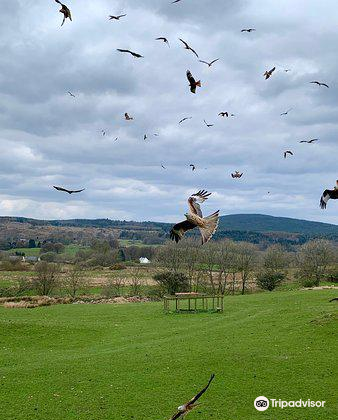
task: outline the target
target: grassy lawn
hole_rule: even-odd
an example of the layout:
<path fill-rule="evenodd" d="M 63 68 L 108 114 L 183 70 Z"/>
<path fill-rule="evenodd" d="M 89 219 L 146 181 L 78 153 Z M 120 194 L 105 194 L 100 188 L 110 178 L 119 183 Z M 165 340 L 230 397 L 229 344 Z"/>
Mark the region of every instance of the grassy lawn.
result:
<path fill-rule="evenodd" d="M 163 315 L 161 303 L 118 305 L 67 305 L 28 309 L 0 309 L 0 407 L 7 420 L 39 419 L 96 420 L 114 419 L 167 420 L 179 405 L 188 399 L 204 385 L 212 372 L 216 372 L 216 378 L 210 389 L 201 400 L 202 406 L 187 417 L 193 420 L 221 419 L 326 420 L 335 419 L 337 413 L 335 363 L 337 354 L 333 314 L 337 303 L 327 301 L 338 294 L 334 290 L 263 293 L 243 296 L 225 297 L 225 314 L 205 314 Z M 286 400 L 326 400 L 325 408 L 270 408 L 264 412 L 257 412 L 253 406 L 254 398 L 261 396 Z"/>
<path fill-rule="evenodd" d="M 15 252 L 21 252 L 25 253 L 25 256 L 39 256 L 40 254 L 40 249 L 42 248 L 17 248 L 7 251 L 7 253 L 11 254 L 15 254 Z M 71 256 L 75 256 L 75 255 L 79 250 L 84 249 L 88 249 L 88 247 L 73 244 L 69 245 L 66 245 L 64 254 Z"/>

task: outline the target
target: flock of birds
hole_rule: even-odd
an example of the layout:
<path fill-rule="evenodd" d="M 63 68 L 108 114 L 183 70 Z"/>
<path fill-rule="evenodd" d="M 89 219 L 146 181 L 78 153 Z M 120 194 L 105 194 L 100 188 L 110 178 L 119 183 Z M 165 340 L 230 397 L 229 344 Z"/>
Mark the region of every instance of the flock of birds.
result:
<path fill-rule="evenodd" d="M 186 220 L 174 225 L 170 233 L 171 239 L 177 242 L 181 239 L 187 231 L 198 227 L 202 237 L 202 244 L 208 242 L 216 231 L 219 220 L 219 210 L 207 217 L 203 217 L 200 204 L 207 200 L 211 193 L 201 190 L 195 194 L 191 195 L 188 199 L 189 212 L 185 214 Z M 333 189 L 326 189 L 323 193 L 320 199 L 320 207 L 325 210 L 329 199 L 338 199 L 338 179 L 336 185 Z M 209 67 L 213 66 L 219 59 L 219 57 L 209 62 L 200 59 L 198 53 L 184 39 L 178 38 L 184 48 L 194 54 L 199 61 Z M 186 75 L 191 93 L 196 94 L 198 88 L 202 88 L 202 83 L 193 76 L 190 70 L 187 70 Z M 61 5 L 60 13 L 64 16 L 61 25 L 62 27 L 67 19 L 72 20 L 72 15 L 70 9 L 59 0 L 54 1 Z M 127 49 L 118 48 L 117 51 L 125 54 L 129 54 L 136 59 L 144 58 L 141 54 Z M 70 194 L 81 193 L 85 189 L 71 190 L 57 186 L 53 186 L 56 190 Z M 266 80 L 270 79 L 277 68 L 273 66 L 270 70 L 266 70 L 263 75 Z M 222 118 L 226 118 L 235 117 L 235 115 L 226 111 L 222 111 L 217 115 Z M 156 37 L 156 41 L 161 41 L 170 48 L 169 40 L 165 36 Z M 315 80 L 308 83 L 322 87 L 329 88 L 328 84 Z M 108 20 L 119 20 L 128 15 L 120 14 L 118 15 L 110 15 Z M 243 172 L 236 171 L 230 175 L 234 179 L 239 179 L 243 176 Z M 294 155 L 293 150 L 285 150 L 283 155 L 285 159 Z M 301 140 L 300 143 L 312 144 L 320 140 L 315 138 L 308 140 Z M 124 117 L 126 121 L 132 121 L 135 119 L 125 111 Z M 250 33 L 257 30 L 254 28 L 245 28 L 240 31 Z M 193 117 L 183 117 L 178 123 L 181 124 Z M 204 118 L 204 123 L 208 129 L 215 125 L 207 122 Z M 293 109 L 291 108 L 280 114 L 282 116 L 286 116 Z M 196 171 L 196 165 L 191 162 L 190 167 L 192 171 Z M 178 3 L 183 0 L 174 0 L 172 4 Z M 70 96 L 75 97 L 74 93 L 67 91 Z M 143 139 L 147 141 L 148 135 L 144 134 Z M 105 130 L 102 130 L 102 135 L 106 135 Z M 162 169 L 166 169 L 165 165 L 161 164 Z M 284 69 L 288 73 L 291 69 Z M 152 136 L 159 136 L 155 132 Z M 119 139 L 115 137 L 115 142 Z"/>

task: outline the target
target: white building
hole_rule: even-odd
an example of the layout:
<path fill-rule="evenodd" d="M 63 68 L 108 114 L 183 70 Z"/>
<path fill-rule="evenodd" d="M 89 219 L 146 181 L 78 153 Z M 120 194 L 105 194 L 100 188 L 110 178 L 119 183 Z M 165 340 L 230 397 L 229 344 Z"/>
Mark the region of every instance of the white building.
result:
<path fill-rule="evenodd" d="M 150 262 L 150 260 L 149 259 L 145 257 L 143 257 L 139 258 L 140 265 L 141 264 L 149 264 Z"/>

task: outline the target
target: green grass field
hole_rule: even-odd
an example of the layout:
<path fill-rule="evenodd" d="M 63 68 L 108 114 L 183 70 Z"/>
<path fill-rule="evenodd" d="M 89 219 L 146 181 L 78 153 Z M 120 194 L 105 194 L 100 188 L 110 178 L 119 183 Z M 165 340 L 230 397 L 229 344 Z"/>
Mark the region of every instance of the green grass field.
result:
<path fill-rule="evenodd" d="M 21 252 L 25 253 L 25 256 L 39 256 L 40 254 L 40 248 L 16 248 L 8 251 L 6 252 L 9 254 L 13 254 L 16 252 Z M 82 249 L 88 249 L 88 247 L 76 245 L 77 244 L 73 244 L 69 245 L 66 245 L 64 254 L 68 255 L 69 256 L 75 256 L 78 251 Z"/>
<path fill-rule="evenodd" d="M 217 375 L 210 389 L 201 399 L 202 406 L 186 418 L 192 420 L 223 419 L 332 420 L 337 418 L 336 391 L 336 346 L 334 313 L 337 303 L 327 301 L 337 295 L 335 290 L 263 293 L 225 298 L 225 312 L 221 314 L 205 314 L 163 315 L 161 303 L 151 303 L 120 305 L 63 305 L 33 309 L 0 309 L 0 406 L 5 420 L 39 419 L 96 420 L 136 419 L 141 420 L 168 420 L 177 407 L 191 397 L 206 383 L 212 371 Z M 326 400 L 325 408 L 270 408 L 264 412 L 255 411 L 253 400 L 260 395 L 272 398 L 287 400 Z"/>

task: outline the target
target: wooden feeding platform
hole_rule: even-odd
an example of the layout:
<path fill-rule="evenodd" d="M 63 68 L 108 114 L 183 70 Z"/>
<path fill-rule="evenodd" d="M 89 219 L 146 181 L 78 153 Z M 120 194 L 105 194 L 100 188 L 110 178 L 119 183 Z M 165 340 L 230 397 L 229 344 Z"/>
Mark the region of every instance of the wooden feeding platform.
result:
<path fill-rule="evenodd" d="M 223 312 L 224 308 L 224 297 L 221 295 L 206 295 L 192 292 L 190 293 L 176 293 L 175 296 L 164 296 L 164 312 L 167 313 L 173 312 L 178 313 L 183 313 L 212 312 Z"/>

